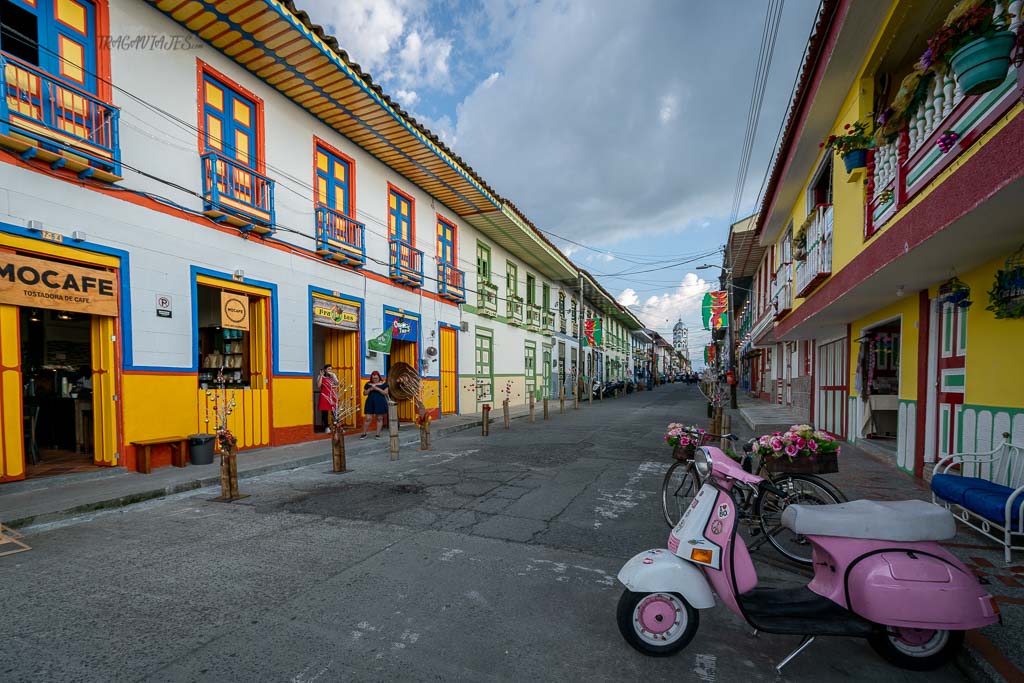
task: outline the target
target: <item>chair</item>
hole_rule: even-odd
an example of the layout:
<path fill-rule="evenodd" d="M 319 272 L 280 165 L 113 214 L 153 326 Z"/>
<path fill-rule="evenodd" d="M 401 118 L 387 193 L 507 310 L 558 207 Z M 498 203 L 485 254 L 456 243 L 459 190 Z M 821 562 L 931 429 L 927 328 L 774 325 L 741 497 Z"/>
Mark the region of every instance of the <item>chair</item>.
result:
<path fill-rule="evenodd" d="M 24 425 L 23 434 L 25 441 L 26 460 L 33 465 L 38 465 L 40 462 L 40 455 L 38 445 L 36 438 L 36 431 L 40 410 L 40 406 L 37 405 L 33 406 L 26 406 L 24 413 Z"/>

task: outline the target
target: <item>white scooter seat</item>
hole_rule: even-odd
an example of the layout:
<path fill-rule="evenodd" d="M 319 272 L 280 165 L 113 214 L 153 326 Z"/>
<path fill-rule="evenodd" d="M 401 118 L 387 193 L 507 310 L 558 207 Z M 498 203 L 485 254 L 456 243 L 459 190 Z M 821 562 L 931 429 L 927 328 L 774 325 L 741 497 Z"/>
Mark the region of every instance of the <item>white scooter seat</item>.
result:
<path fill-rule="evenodd" d="M 857 500 L 848 503 L 827 505 L 806 505 L 794 504 L 784 509 L 781 520 L 782 525 L 798 534 L 898 541 L 938 541 L 955 537 L 956 529 L 954 517 L 948 510 L 928 502 L 917 500 L 891 501 Z"/>

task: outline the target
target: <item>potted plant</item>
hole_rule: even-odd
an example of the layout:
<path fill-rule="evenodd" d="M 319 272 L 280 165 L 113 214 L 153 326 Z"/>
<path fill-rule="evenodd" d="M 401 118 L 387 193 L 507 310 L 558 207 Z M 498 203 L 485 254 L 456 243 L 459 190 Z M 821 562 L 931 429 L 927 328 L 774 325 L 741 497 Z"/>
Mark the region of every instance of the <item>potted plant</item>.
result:
<path fill-rule="evenodd" d="M 758 439 L 755 451 L 767 469 L 771 472 L 806 473 L 821 474 L 838 472 L 839 441 L 833 435 L 821 430 L 815 430 L 810 424 L 792 425 L 788 431 L 762 436 Z"/>
<path fill-rule="evenodd" d="M 685 461 L 693 458 L 697 447 L 703 444 L 706 433 L 704 429 L 694 426 L 685 426 L 680 423 L 670 423 L 668 427 L 668 431 L 664 438 L 667 443 L 673 448 L 673 457 L 678 460 Z"/>
<path fill-rule="evenodd" d="M 1006 11 L 996 16 L 994 0 L 961 0 L 948 15 L 943 25 L 928 42 L 928 47 L 919 64 L 924 67 L 949 65 L 961 90 L 966 96 L 979 95 L 995 88 L 1006 79 L 1009 67 L 1010 54 L 1015 42 L 1014 34 L 1007 30 Z"/>
<path fill-rule="evenodd" d="M 869 128 L 869 121 L 858 121 L 851 124 L 844 124 L 844 133 L 840 135 L 831 135 L 823 142 L 819 144 L 819 148 L 832 147 L 842 157 L 847 173 L 866 166 L 867 160 L 867 151 L 872 147 L 873 141 L 872 134 Z"/>

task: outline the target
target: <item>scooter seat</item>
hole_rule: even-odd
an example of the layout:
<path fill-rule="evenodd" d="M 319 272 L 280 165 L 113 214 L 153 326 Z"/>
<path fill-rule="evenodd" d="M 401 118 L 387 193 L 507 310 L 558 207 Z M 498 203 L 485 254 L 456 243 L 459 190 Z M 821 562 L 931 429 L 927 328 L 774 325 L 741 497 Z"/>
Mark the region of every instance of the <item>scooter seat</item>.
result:
<path fill-rule="evenodd" d="M 928 502 L 917 500 L 891 501 L 857 500 L 848 503 L 828 505 L 806 505 L 794 504 L 784 509 L 781 520 L 782 525 L 798 534 L 880 540 L 903 541 L 938 541 L 955 537 L 956 529 L 954 517 L 948 510 Z"/>

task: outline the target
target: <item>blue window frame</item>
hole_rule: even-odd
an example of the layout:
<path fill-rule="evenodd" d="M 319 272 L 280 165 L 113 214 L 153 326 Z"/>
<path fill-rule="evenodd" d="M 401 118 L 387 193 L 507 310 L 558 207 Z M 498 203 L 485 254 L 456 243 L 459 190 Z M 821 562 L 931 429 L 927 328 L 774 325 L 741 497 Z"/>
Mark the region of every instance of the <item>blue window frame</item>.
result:
<path fill-rule="evenodd" d="M 204 144 L 204 152 L 213 151 L 257 171 L 258 154 L 257 149 L 257 104 L 208 74 L 204 74 L 203 80 Z"/>
<path fill-rule="evenodd" d="M 6 23 L 13 26 L 17 24 L 19 33 L 30 33 L 29 27 L 34 22 L 34 35 L 27 35 L 28 41 L 35 41 L 38 45 L 28 43 L 14 33 L 8 34 L 0 44 L 0 49 L 91 94 L 95 94 L 97 86 L 96 73 L 97 69 L 95 7 L 89 0 L 38 0 L 33 4 L 18 0 L 9 0 L 9 12 L 19 15 L 6 17 Z"/>
<path fill-rule="evenodd" d="M 316 175 L 316 200 L 319 205 L 329 207 L 351 218 L 350 210 L 352 169 L 350 163 L 318 144 L 315 151 Z"/>
<path fill-rule="evenodd" d="M 437 257 L 440 262 L 455 266 L 455 227 L 447 221 L 439 217 L 437 223 Z"/>

